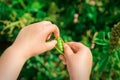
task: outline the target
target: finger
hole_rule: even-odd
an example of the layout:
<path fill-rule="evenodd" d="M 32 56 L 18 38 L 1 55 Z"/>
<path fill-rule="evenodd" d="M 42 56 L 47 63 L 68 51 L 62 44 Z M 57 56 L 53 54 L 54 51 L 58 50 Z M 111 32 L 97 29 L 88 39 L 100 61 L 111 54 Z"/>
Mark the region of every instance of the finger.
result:
<path fill-rule="evenodd" d="M 77 44 L 74 42 L 70 42 L 68 43 L 67 43 L 71 48 L 75 54 L 77 51 L 79 51 L 79 47 L 78 44 Z"/>
<path fill-rule="evenodd" d="M 57 41 L 55 40 L 51 40 L 53 41 L 46 42 L 45 45 L 47 51 L 53 49 L 57 43 Z"/>
<path fill-rule="evenodd" d="M 74 53 L 75 51 L 75 53 L 82 49 L 86 48 L 86 46 L 79 42 L 68 42 L 67 44 L 70 46 Z"/>
<path fill-rule="evenodd" d="M 59 59 L 61 60 L 65 60 L 64 56 L 63 55 L 59 55 Z"/>
<path fill-rule="evenodd" d="M 61 62 L 65 65 L 66 65 L 66 62 L 64 61 Z"/>
<path fill-rule="evenodd" d="M 53 32 L 55 37 L 56 37 L 56 38 L 60 36 L 58 27 L 54 24 L 49 24 L 48 26 L 50 27 L 47 28 L 48 32 L 47 30 L 48 34 L 49 34 Z"/>
<path fill-rule="evenodd" d="M 74 54 L 73 53 L 72 49 L 65 43 L 64 46 L 64 55 L 67 56 Z"/>
<path fill-rule="evenodd" d="M 40 25 L 44 25 L 53 24 L 49 21 L 42 21 L 34 24 L 38 25 L 36 26 L 39 27 Z M 32 24 L 31 23 L 31 25 L 32 25 Z"/>
<path fill-rule="evenodd" d="M 60 55 L 59 58 L 61 61 L 62 59 L 62 63 L 65 64 L 66 64 L 66 61 L 64 55 Z"/>
<path fill-rule="evenodd" d="M 47 38 L 46 40 L 49 40 L 52 34 L 53 33 L 50 33 Z"/>
<path fill-rule="evenodd" d="M 36 23 L 30 25 L 32 26 L 35 27 L 37 27 L 39 30 L 40 26 L 46 26 L 52 24 L 50 21 L 43 21 L 39 22 Z"/>

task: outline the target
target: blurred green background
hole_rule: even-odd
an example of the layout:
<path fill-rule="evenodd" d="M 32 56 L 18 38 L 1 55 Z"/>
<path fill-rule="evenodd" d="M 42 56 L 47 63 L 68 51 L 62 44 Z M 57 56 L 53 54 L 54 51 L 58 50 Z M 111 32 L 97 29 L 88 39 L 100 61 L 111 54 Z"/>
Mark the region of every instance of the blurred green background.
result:
<path fill-rule="evenodd" d="M 30 24 L 41 21 L 46 20 L 50 21 L 55 24 L 59 27 L 61 36 L 64 40 L 65 41 L 74 41 L 81 42 L 90 48 L 92 52 L 93 56 L 93 62 L 94 60 L 91 76 L 91 80 L 120 80 L 120 48 L 119 50 L 120 44 L 120 23 L 118 23 L 120 20 L 120 0 L 0 0 L 0 54 L 2 54 L 5 49 L 12 44 L 21 28 L 22 28 Z M 18 80 L 68 80 L 69 76 L 65 66 L 62 64 L 58 57 L 59 56 L 58 52 L 54 49 L 50 51 L 38 56 L 36 56 L 28 60 L 25 64 L 19 76 Z"/>

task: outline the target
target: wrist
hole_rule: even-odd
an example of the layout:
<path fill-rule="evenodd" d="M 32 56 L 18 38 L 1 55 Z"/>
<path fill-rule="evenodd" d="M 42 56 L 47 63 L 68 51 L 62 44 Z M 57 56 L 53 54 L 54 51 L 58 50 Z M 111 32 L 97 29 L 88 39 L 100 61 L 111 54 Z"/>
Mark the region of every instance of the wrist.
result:
<path fill-rule="evenodd" d="M 91 80 L 88 78 L 77 78 L 73 79 L 75 78 L 70 78 L 70 80 Z"/>
<path fill-rule="evenodd" d="M 80 76 L 73 75 L 71 77 L 70 75 L 70 80 L 90 80 L 88 76 L 84 76 L 78 75 Z"/>
<path fill-rule="evenodd" d="M 0 80 L 17 80 L 17 78 L 24 64 L 27 59 L 27 57 L 26 59 L 23 55 L 22 56 L 23 52 L 17 49 L 16 49 L 12 46 L 10 46 L 10 48 L 9 46 L 1 56 L 0 59 L 0 65 L 1 63 L 0 68 Z"/>
<path fill-rule="evenodd" d="M 17 47 L 13 45 L 9 46 L 11 47 L 8 47 L 6 51 L 12 56 L 14 57 L 12 58 L 17 58 L 18 61 L 18 59 L 24 61 L 25 62 L 28 58 L 29 57 L 25 56 L 26 52 L 18 47 Z"/>

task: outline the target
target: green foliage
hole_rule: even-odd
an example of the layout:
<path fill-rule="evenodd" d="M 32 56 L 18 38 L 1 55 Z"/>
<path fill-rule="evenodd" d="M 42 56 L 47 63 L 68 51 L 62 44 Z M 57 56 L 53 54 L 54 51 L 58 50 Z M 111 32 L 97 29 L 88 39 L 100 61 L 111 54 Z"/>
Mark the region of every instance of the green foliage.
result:
<path fill-rule="evenodd" d="M 111 47 L 112 48 L 116 50 L 120 47 L 120 22 L 118 23 L 113 27 L 115 28 L 112 28 L 111 35 L 110 43 Z"/>
<path fill-rule="evenodd" d="M 119 45 L 120 35 L 118 28 L 114 27 L 113 29 L 113 25 L 120 21 L 120 1 L 118 0 L 66 0 L 0 0 L 0 53 L 2 53 L 5 48 L 14 41 L 20 29 L 32 23 L 38 22 L 44 20 L 48 20 L 54 23 L 59 27 L 61 34 L 61 35 L 65 42 L 68 41 L 76 41 L 84 43 L 86 46 L 90 47 L 93 55 L 93 58 L 94 62 L 91 76 L 91 80 L 120 80 L 120 49 Z M 18 79 L 21 80 L 68 80 L 69 78 L 68 74 L 65 67 L 58 58 L 58 54 L 55 49 L 51 51 L 47 52 L 46 53 L 32 58 L 27 61 Z M 117 37 L 117 40 L 114 38 Z M 111 31 L 112 28 L 112 33 Z M 116 44 L 111 44 L 114 43 Z"/>

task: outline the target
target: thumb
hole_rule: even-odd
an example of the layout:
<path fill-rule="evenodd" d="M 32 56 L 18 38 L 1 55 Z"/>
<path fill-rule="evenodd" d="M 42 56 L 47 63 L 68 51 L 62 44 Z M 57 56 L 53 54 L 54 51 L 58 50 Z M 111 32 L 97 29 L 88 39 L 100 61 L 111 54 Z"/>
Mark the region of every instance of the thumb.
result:
<path fill-rule="evenodd" d="M 46 50 L 50 50 L 54 48 L 57 43 L 57 41 L 55 40 L 53 40 L 46 43 Z"/>
<path fill-rule="evenodd" d="M 64 54 L 67 56 L 71 55 L 72 53 L 73 55 L 73 52 L 71 48 L 66 44 L 64 44 Z"/>

